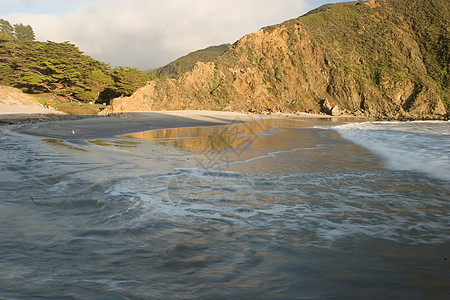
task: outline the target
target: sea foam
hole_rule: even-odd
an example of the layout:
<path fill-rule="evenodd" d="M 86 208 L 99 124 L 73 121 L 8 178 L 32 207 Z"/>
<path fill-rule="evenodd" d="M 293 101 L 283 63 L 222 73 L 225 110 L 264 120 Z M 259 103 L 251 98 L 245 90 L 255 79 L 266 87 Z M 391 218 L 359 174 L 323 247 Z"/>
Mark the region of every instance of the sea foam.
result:
<path fill-rule="evenodd" d="M 395 170 L 415 171 L 424 173 L 434 178 L 445 180 L 450 180 L 450 122 L 428 121 L 420 122 L 376 122 L 352 123 L 331 127 L 335 130 L 344 138 L 366 148 L 386 160 L 386 167 Z"/>

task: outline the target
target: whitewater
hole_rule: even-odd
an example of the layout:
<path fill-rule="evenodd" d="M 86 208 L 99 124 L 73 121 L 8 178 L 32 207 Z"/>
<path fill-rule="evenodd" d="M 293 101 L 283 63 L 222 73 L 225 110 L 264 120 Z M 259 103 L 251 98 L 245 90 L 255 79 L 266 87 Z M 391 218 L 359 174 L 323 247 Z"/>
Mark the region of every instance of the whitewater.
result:
<path fill-rule="evenodd" d="M 0 127 L 0 299 L 245 299 L 399 299 L 446 298 L 450 292 L 449 254 L 450 196 L 450 124 L 446 122 L 355 122 L 287 119 L 283 120 L 265 120 L 233 125 L 150 131 L 105 138 L 66 140 L 17 133 L 19 125 Z"/>

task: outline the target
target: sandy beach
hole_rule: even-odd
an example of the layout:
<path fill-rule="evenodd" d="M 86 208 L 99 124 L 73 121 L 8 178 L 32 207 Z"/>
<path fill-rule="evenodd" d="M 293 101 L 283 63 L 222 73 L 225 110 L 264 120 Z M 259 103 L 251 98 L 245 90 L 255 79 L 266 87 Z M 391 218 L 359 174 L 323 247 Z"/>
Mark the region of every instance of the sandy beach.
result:
<path fill-rule="evenodd" d="M 336 117 L 303 113 L 291 114 L 275 113 L 268 115 L 235 112 L 215 111 L 195 111 L 191 110 L 177 111 L 157 111 L 127 112 L 105 115 L 72 115 L 66 114 L 52 107 L 46 108 L 35 98 L 15 88 L 0 85 L 0 124 L 12 125 L 17 124 L 26 124 L 18 130 L 24 133 L 41 136 L 64 139 L 79 139 L 97 137 L 109 137 L 124 134 L 166 128 L 207 126 L 254 121 L 265 119 L 296 118 L 308 119 L 329 118 L 336 120 L 344 118 L 344 116 Z M 25 125 L 28 123 L 40 123 L 31 125 Z"/>
<path fill-rule="evenodd" d="M 19 104 L 12 105 L 3 103 L 0 103 L 0 113 L 2 120 L 4 117 L 4 115 L 12 116 L 15 115 L 27 115 L 42 114 L 46 115 L 49 114 L 64 114 L 64 113 L 56 110 L 52 107 L 48 108 L 44 108 L 42 105 L 36 104 L 31 105 Z"/>
<path fill-rule="evenodd" d="M 245 114 L 224 112 L 190 111 L 184 111 L 180 112 L 157 112 L 127 113 L 105 116 L 95 116 L 73 120 L 62 120 L 55 122 L 47 122 L 26 124 L 15 130 L 20 133 L 59 139 L 81 139 L 104 138 L 113 137 L 124 134 L 152 130 L 165 128 L 188 127 L 210 126 L 251 121 L 262 117 Z"/>
<path fill-rule="evenodd" d="M 0 86 L 0 124 L 13 124 L 31 122 L 49 120 L 57 120 L 63 118 L 65 114 L 57 110 L 53 107 L 45 107 L 35 98 L 30 95 L 24 93 L 20 90 L 12 87 Z"/>
<path fill-rule="evenodd" d="M 153 112 L 125 113 L 106 116 L 95 116 L 80 118 L 77 119 L 76 116 L 40 116 L 45 120 L 58 122 L 44 122 L 25 124 L 14 130 L 21 133 L 58 139 L 81 139 L 104 138 L 112 137 L 132 133 L 167 128 L 212 126 L 257 121 L 268 119 L 285 119 L 290 118 L 310 120 L 317 119 L 332 119 L 336 121 L 341 121 L 348 120 L 348 118 L 323 116 L 319 115 L 306 115 L 302 116 L 285 114 L 263 115 L 249 114 L 233 112 L 213 111 L 157 111 Z M 61 118 L 74 118 L 76 119 L 57 120 Z M 351 120 L 358 120 L 355 118 L 349 118 Z"/>

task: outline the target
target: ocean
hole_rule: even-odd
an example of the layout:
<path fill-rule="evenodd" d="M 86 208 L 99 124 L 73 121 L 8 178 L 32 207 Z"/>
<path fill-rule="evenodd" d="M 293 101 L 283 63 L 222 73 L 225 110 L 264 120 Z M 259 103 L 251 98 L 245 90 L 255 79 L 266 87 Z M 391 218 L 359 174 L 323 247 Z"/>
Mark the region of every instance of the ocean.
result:
<path fill-rule="evenodd" d="M 450 292 L 450 122 L 352 122 L 314 119 L 308 120 L 286 118 L 220 126 L 163 129 L 124 135 L 113 138 L 64 140 L 16 133 L 20 125 L 0 126 L 0 299 L 448 299 Z"/>

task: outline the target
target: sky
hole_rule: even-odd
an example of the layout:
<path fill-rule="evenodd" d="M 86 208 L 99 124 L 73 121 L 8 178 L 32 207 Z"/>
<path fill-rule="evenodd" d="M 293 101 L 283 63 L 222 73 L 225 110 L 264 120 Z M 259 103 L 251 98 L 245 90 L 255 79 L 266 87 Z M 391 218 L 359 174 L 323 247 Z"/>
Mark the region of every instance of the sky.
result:
<path fill-rule="evenodd" d="M 0 18 L 7 20 L 12 24 L 32 25 L 36 36 L 36 40 L 61 42 L 68 41 L 75 44 L 85 53 L 114 67 L 119 66 L 135 67 L 143 70 L 163 66 L 172 61 L 195 50 L 225 43 L 233 43 L 246 34 L 256 31 L 265 26 L 276 24 L 302 15 L 312 9 L 329 2 L 341 2 L 345 0 L 0 0 Z"/>

